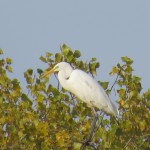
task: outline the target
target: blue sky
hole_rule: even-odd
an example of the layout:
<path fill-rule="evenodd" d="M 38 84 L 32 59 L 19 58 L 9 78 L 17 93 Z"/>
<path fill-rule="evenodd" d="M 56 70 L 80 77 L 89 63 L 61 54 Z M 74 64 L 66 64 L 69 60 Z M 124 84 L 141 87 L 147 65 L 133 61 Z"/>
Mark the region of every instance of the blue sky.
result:
<path fill-rule="evenodd" d="M 125 56 L 131 57 L 134 61 L 133 66 L 135 70 L 135 74 L 141 77 L 144 90 L 147 90 L 150 86 L 150 71 L 149 67 L 150 61 L 150 0 L 128 0 L 124 1 L 116 0 L 109 0 L 105 1 L 99 0 L 92 1 L 84 0 L 75 0 L 77 1 L 68 0 L 58 1 L 46 0 L 42 1 L 38 0 L 28 0 L 24 1 L 16 0 L 11 1 L 3 0 L 0 5 L 0 48 L 2 48 L 5 54 L 5 57 L 11 57 L 13 60 L 13 66 L 14 72 L 11 76 L 18 78 L 23 86 L 25 85 L 25 80 L 23 76 L 23 73 L 26 69 L 31 68 L 35 69 L 40 68 L 44 69 L 48 67 L 47 65 L 42 63 L 39 59 L 40 56 L 45 54 L 46 51 L 54 53 L 59 52 L 59 48 L 61 44 L 66 43 L 73 49 L 78 49 L 81 51 L 83 60 L 88 60 L 93 57 L 96 57 L 101 64 L 97 78 L 103 81 L 109 81 L 113 83 L 113 78 L 109 76 L 112 66 L 120 62 L 120 57 Z"/>

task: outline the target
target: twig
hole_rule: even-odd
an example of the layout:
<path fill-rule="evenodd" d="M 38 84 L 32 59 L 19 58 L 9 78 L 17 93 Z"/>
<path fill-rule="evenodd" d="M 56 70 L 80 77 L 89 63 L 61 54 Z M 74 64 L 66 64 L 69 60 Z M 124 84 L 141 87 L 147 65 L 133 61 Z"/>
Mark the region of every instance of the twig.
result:
<path fill-rule="evenodd" d="M 111 92 L 113 88 L 116 83 L 121 72 L 121 69 L 122 71 L 125 66 L 126 68 L 126 64 L 121 67 L 120 68 L 120 69 L 116 78 L 116 79 L 111 88 L 110 90 Z"/>
<path fill-rule="evenodd" d="M 144 134 L 146 135 L 142 135 L 142 137 L 149 136 L 150 136 L 150 134 Z"/>
<path fill-rule="evenodd" d="M 86 142 L 88 141 L 84 142 L 80 149 L 81 150 L 86 150 L 84 149 L 88 146 L 92 148 L 94 149 L 92 150 L 97 150 L 97 149 L 94 145 L 94 143 L 90 142 Z"/>
<path fill-rule="evenodd" d="M 139 148 L 145 143 L 148 138 L 148 137 L 140 144 Z"/>
<path fill-rule="evenodd" d="M 142 137 L 146 137 L 146 139 L 140 144 L 139 148 L 147 141 L 148 137 L 146 136 L 150 136 L 150 134 L 145 134 L 147 135 L 143 135 Z"/>
<path fill-rule="evenodd" d="M 116 83 L 121 72 L 121 69 L 120 69 L 116 78 L 110 90 L 111 92 L 113 88 Z"/>
<path fill-rule="evenodd" d="M 122 150 L 124 150 L 128 145 L 133 138 L 134 137 L 131 137 L 126 144 Z"/>

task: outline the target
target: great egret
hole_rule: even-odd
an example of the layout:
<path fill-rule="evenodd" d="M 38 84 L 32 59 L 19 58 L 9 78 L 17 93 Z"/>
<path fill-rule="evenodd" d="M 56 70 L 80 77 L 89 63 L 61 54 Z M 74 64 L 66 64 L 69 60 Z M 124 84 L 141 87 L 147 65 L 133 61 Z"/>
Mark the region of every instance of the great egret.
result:
<path fill-rule="evenodd" d="M 108 114 L 110 114 L 116 116 L 118 115 L 118 111 L 116 107 L 111 101 L 108 96 L 105 92 L 103 88 L 89 75 L 83 71 L 78 69 L 73 70 L 69 63 L 65 62 L 61 62 L 57 64 L 49 71 L 45 71 L 42 76 L 43 77 L 47 76 L 55 72 L 58 72 L 58 79 L 63 88 L 74 94 L 76 96 L 81 100 L 86 103 L 94 110 L 93 106 L 97 107 L 98 108 Z"/>

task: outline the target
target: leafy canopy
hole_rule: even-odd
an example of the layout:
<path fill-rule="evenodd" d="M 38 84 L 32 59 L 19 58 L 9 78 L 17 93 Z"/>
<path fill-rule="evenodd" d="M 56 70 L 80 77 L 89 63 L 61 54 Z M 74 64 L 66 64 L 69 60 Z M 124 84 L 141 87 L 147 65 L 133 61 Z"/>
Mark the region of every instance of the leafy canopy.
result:
<path fill-rule="evenodd" d="M 12 62 L 11 58 L 3 58 L 3 52 L 0 48 L 0 53 L 1 57 L 0 62 L 0 149 L 10 149 L 31 150 L 35 149 L 40 150 L 79 150 L 82 145 L 82 142 L 88 137 L 93 117 L 91 113 L 91 109 L 86 106 L 86 104 L 80 101 L 73 95 L 61 87 L 58 82 L 56 87 L 52 85 L 48 78 L 44 79 L 40 79 L 40 76 L 44 70 L 38 68 L 36 72 L 30 68 L 23 74 L 27 82 L 26 89 L 27 87 L 27 93 L 22 91 L 22 88 L 18 79 L 9 79 L 8 72 L 12 73 L 13 71 L 11 66 Z M 127 57 L 121 57 L 122 62 L 112 67 L 110 74 L 112 76 L 117 76 L 113 86 L 119 98 L 117 100 L 119 107 L 120 115 L 117 120 L 113 117 L 105 117 L 99 116 L 99 119 L 95 133 L 91 142 L 96 149 L 109 149 L 114 150 L 118 149 L 129 150 L 133 149 L 140 150 L 150 149 L 150 89 L 143 93 L 142 94 L 141 78 L 133 74 L 133 70 L 132 66 L 133 60 Z M 65 61 L 69 62 L 74 68 L 79 68 L 87 72 L 93 76 L 95 76 L 96 72 L 100 65 L 96 58 L 93 58 L 87 62 L 82 61 L 79 49 L 74 51 L 65 44 L 60 47 L 61 51 L 55 54 L 47 52 L 45 56 L 40 57 L 41 61 L 48 64 L 51 69 L 57 62 Z M 108 93 L 112 91 L 108 87 L 109 82 L 104 82 L 98 81 Z M 88 150 L 92 150 L 94 148 L 90 145 L 86 147 Z M 100 113 L 100 112 L 97 108 L 97 112 Z"/>

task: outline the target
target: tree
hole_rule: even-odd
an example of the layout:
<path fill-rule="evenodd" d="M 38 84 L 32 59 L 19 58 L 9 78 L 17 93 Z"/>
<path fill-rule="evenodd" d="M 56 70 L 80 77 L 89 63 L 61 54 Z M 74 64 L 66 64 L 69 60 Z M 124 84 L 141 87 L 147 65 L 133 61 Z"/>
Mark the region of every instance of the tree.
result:
<path fill-rule="evenodd" d="M 58 82 L 56 87 L 55 85 L 50 83 L 48 78 L 42 80 L 40 76 L 44 70 L 38 68 L 37 70 L 38 76 L 32 69 L 28 69 L 24 74 L 27 82 L 26 89 L 27 87 L 27 93 L 23 92 L 20 83 L 17 79 L 10 79 L 8 76 L 8 72 L 14 71 L 11 67 L 12 62 L 11 58 L 0 58 L 0 149 L 16 149 L 24 150 L 28 149 L 47 150 L 79 150 L 89 135 L 91 124 L 93 117 L 90 109 L 73 95 L 61 87 Z M 132 66 L 133 60 L 127 57 L 121 57 L 122 62 L 113 67 L 110 73 L 113 77 L 115 75 L 116 79 L 112 88 L 114 88 L 118 97 L 117 101 L 119 105 L 120 116 L 117 119 L 112 116 L 99 116 L 99 120 L 97 123 L 91 143 L 85 146 L 87 150 L 97 149 L 132 150 L 130 149 L 141 150 L 150 149 L 150 89 L 143 93 L 142 91 L 141 81 L 140 77 L 134 75 Z M 61 51 L 53 55 L 52 53 L 46 53 L 46 56 L 41 56 L 40 60 L 52 67 L 57 63 L 63 61 L 67 61 L 75 68 L 79 68 L 89 73 L 94 77 L 96 74 L 97 69 L 100 65 L 96 58 L 92 58 L 89 62 L 85 62 L 80 59 L 81 54 L 79 50 L 74 51 L 65 44 L 60 47 Z M 109 82 L 104 82 L 98 81 L 108 93 L 113 92 L 108 87 Z M 0 50 L 1 57 L 4 51 Z M 96 109 L 99 114 L 102 112 L 100 110 Z"/>

